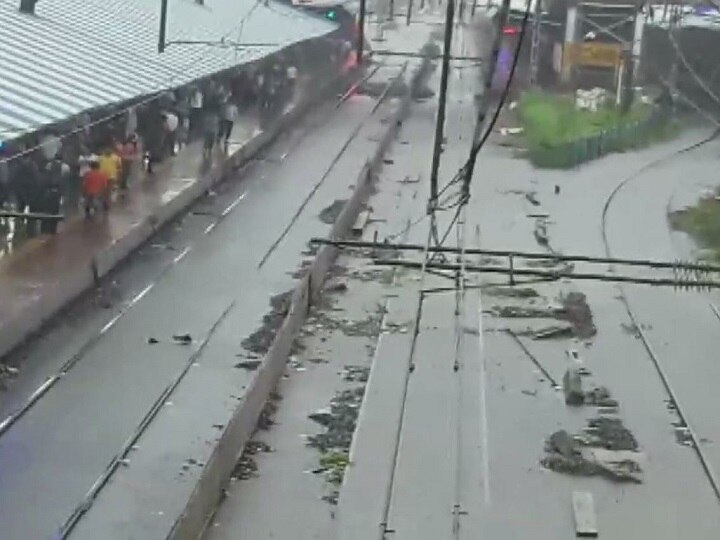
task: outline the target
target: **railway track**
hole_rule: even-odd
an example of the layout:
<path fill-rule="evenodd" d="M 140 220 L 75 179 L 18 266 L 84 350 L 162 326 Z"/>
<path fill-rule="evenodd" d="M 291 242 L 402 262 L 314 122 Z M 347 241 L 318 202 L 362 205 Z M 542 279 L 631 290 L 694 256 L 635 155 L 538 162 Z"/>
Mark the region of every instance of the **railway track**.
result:
<path fill-rule="evenodd" d="M 648 335 L 641 325 L 636 312 L 633 308 L 623 286 L 618 284 L 619 297 L 630 320 L 638 334 L 649 359 L 681 423 L 680 427 L 686 429 L 691 445 L 718 503 L 720 503 L 720 483 L 714 470 L 700 443 L 699 438 L 677 394 L 674 389 L 661 359 L 654 348 Z M 608 212 L 613 202 L 622 189 L 646 172 L 656 168 L 678 157 L 698 149 L 716 139 L 718 135 L 717 131 L 712 135 L 660 158 L 651 161 L 625 178 L 615 187 L 606 200 L 602 210 L 601 225 L 602 238 L 605 254 L 608 258 L 613 256 L 607 232 Z M 709 307 L 720 322 L 720 311 L 710 302 Z"/>
<path fill-rule="evenodd" d="M 232 200 L 199 235 L 183 248 L 153 276 L 149 283 L 143 286 L 104 324 L 92 332 L 60 367 L 57 371 L 46 379 L 0 422 L 0 439 L 22 423 L 24 419 L 43 399 L 54 388 L 58 387 L 65 378 L 111 333 L 114 326 L 134 309 L 148 293 L 169 274 L 171 269 L 191 252 L 206 236 L 211 235 L 226 218 L 234 211 L 245 196 L 244 190 Z M 209 331 L 174 378 L 154 400 L 152 405 L 142 417 L 132 433 L 114 455 L 106 467 L 59 529 L 59 538 L 67 538 L 81 518 L 91 507 L 95 499 L 120 465 L 124 463 L 129 451 L 145 431 L 187 373 L 191 365 L 199 359 L 215 330 L 235 307 L 232 301 L 213 323 Z M 375 77 L 382 66 L 378 66 L 353 85 L 350 90 L 339 97 L 333 106 L 329 106 L 319 121 L 306 124 L 305 129 L 298 130 L 300 136 L 291 140 L 280 161 L 299 149 L 302 141 L 309 133 L 321 129 L 348 103 L 348 99 L 360 84 Z M 370 114 L 364 117 L 348 136 L 339 155 L 334 159 L 323 175 L 323 181 L 350 146 L 370 117 L 375 114 L 386 99 L 390 88 L 396 77 L 401 75 L 405 69 L 404 65 L 387 81 L 384 91 L 374 99 Z M 313 188 L 314 194 L 320 186 Z"/>
<path fill-rule="evenodd" d="M 26 414 L 27 414 L 40 399 L 77 365 L 120 319 L 127 315 L 138 302 L 167 275 L 169 271 L 187 255 L 202 238 L 202 237 L 179 250 L 179 254 L 163 267 L 153 280 L 140 290 L 105 324 L 96 332 L 92 334 L 60 368 L 55 374 L 49 377 L 13 412 L 0 421 L 0 438 Z M 324 115 L 319 122 L 309 124 L 308 129 L 301 130 L 301 134 L 283 154 L 283 159 L 296 150 L 304 137 L 325 125 L 341 106 L 347 102 L 349 91 L 342 94 L 336 101 L 329 114 Z M 227 217 L 245 197 L 247 193 L 243 192 L 221 211 L 220 215 L 208 225 L 204 231 L 204 235 L 210 235 Z M 380 66 L 376 67 L 368 74 L 352 84 L 350 90 L 358 88 L 359 84 L 368 81 L 378 73 Z M 358 133 L 353 131 L 344 150 Z M 242 169 L 234 179 L 242 176 Z M 376 106 L 373 111 L 377 110 Z"/>

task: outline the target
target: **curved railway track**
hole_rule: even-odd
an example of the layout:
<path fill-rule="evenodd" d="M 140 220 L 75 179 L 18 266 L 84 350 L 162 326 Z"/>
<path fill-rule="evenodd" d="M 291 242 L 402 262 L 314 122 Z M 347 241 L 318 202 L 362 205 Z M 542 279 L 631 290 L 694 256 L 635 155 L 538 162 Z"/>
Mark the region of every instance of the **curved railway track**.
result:
<path fill-rule="evenodd" d="M 619 297 L 630 320 L 636 329 L 646 352 L 670 401 L 674 406 L 678 418 L 687 431 L 694 451 L 713 492 L 720 504 L 720 484 L 713 468 L 701 446 L 699 439 L 673 387 L 666 371 L 647 334 L 643 329 L 622 285 L 618 284 Z M 615 187 L 606 200 L 602 210 L 601 225 L 601 232 L 605 255 L 611 258 L 612 252 L 607 232 L 608 212 L 613 202 L 622 189 L 648 171 L 658 167 L 671 160 L 700 148 L 718 137 L 718 131 L 710 136 L 662 157 L 649 162 L 625 178 Z M 720 321 L 720 316 L 714 306 L 709 305 Z"/>

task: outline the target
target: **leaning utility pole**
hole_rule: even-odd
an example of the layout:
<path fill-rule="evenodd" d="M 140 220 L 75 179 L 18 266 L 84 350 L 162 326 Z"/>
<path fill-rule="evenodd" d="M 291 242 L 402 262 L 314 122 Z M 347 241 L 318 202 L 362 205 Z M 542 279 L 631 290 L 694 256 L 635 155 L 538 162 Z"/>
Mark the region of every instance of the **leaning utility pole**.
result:
<path fill-rule="evenodd" d="M 495 32 L 489 65 L 487 70 L 485 70 L 484 93 L 482 97 L 474 130 L 470 157 L 463 181 L 463 198 L 469 197 L 469 189 L 475 165 L 475 157 L 479 149 L 485 125 L 485 122 L 490 105 L 489 95 L 491 90 L 503 37 L 502 31 L 507 22 L 510 6 L 510 0 L 503 0 L 498 16 L 498 25 Z"/>
<path fill-rule="evenodd" d="M 535 0 L 535 5 L 533 22 L 530 61 L 530 82 L 531 86 L 538 86 L 539 57 L 540 41 L 541 21 L 542 13 L 540 0 Z"/>
<path fill-rule="evenodd" d="M 357 52 L 356 57 L 358 65 L 359 64 L 363 63 L 364 32 L 365 25 L 366 7 L 366 0 L 360 0 L 359 20 L 358 25 Z"/>
<path fill-rule="evenodd" d="M 159 28 L 158 41 L 158 53 L 163 53 L 165 49 L 166 41 L 167 9 L 168 11 L 168 0 L 161 0 L 160 24 Z"/>
<path fill-rule="evenodd" d="M 438 191 L 438 176 L 440 157 L 443 145 L 446 101 L 447 93 L 450 52 L 452 41 L 452 37 L 454 13 L 454 0 L 447 0 L 443 54 L 438 111 L 436 121 L 430 180 L 430 198 L 428 206 L 428 212 L 431 212 L 435 207 L 437 203 Z"/>

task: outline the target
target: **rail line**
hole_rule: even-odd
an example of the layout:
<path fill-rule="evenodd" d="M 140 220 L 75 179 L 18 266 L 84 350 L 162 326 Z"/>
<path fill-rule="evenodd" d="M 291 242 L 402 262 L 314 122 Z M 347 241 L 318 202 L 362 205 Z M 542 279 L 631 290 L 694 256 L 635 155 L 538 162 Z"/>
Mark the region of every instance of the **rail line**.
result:
<path fill-rule="evenodd" d="M 408 62 L 405 62 L 395 75 L 389 79 L 380 95 L 376 98 L 373 106 L 370 110 L 359 122 L 334 157 L 321 177 L 315 184 L 292 216 L 288 223 L 280 234 L 265 253 L 257 266 L 258 269 L 262 268 L 278 247 L 293 227 L 310 201 L 324 183 L 330 174 L 367 122 L 375 113 L 388 96 L 390 90 L 396 81 L 400 79 L 408 66 Z"/>
<path fill-rule="evenodd" d="M 182 381 L 193 365 L 200 357 L 218 328 L 236 306 L 236 302 L 232 300 L 217 318 L 196 350 L 188 358 L 183 368 L 175 378 L 162 391 L 129 438 L 124 443 L 117 454 L 112 458 L 103 472 L 93 484 L 83 499 L 62 525 L 59 531 L 59 538 L 66 539 L 80 520 L 91 507 L 100 492 L 120 465 L 127 462 L 127 457 L 133 447 Z"/>
<path fill-rule="evenodd" d="M 687 430 L 695 453 L 719 504 L 720 502 L 720 485 L 713 469 L 699 442 L 696 432 L 692 427 L 673 388 L 666 372 L 646 333 L 641 326 L 622 285 L 617 285 L 621 300 L 631 322 L 637 330 L 638 334 L 668 397 L 674 405 L 677 416 Z M 608 197 L 603 207 L 601 222 L 601 230 L 604 248 L 607 258 L 612 256 L 607 233 L 607 217 L 609 208 L 617 195 L 625 186 L 645 172 L 663 164 L 683 154 L 691 152 L 703 146 L 718 137 L 718 130 L 710 136 L 667 155 L 649 162 L 621 181 L 613 190 Z M 716 308 L 710 303 L 711 308 L 716 315 L 720 319 Z"/>
<path fill-rule="evenodd" d="M 245 190 L 231 202 L 204 230 L 203 234 L 182 248 L 178 255 L 163 265 L 159 272 L 114 315 L 107 322 L 84 341 L 76 351 L 64 362 L 56 373 L 50 376 L 43 382 L 24 400 L 22 404 L 0 422 L 0 437 L 7 433 L 14 425 L 33 409 L 35 405 L 79 363 L 123 317 L 129 313 L 139 302 L 144 297 L 168 275 L 171 269 L 193 250 L 196 245 L 206 236 L 211 234 L 227 217 L 248 194 Z M 310 125 L 308 129 L 302 130 L 303 137 L 326 124 L 334 116 L 330 114 L 323 117 L 321 121 Z M 348 90 L 338 97 L 332 110 L 334 114 L 346 102 L 350 94 Z M 350 88 L 354 88 L 372 78 L 378 71 L 379 67 L 352 84 Z M 239 169 L 230 181 L 242 180 L 243 169 Z M 293 145 L 289 150 L 285 152 L 284 157 L 297 150 L 298 145 Z M 191 207 L 187 213 L 192 213 Z"/>

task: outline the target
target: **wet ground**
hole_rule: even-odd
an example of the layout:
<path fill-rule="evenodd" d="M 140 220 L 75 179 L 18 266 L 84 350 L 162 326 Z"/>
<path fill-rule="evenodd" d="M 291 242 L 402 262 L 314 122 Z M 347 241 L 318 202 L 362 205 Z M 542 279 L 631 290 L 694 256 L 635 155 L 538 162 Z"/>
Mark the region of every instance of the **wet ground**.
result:
<path fill-rule="evenodd" d="M 363 300 L 379 297 L 386 300 L 384 321 L 375 343 L 367 382 L 346 383 L 366 388 L 359 414 L 355 415 L 356 393 L 350 400 L 352 414 L 334 400 L 343 395 L 347 365 L 367 367 L 367 356 L 353 346 L 338 349 L 339 323 L 326 323 L 332 334 L 307 343 L 306 358 L 326 358 L 318 352 L 330 341 L 333 354 L 299 374 L 290 373 L 279 415 L 286 419 L 272 430 L 286 451 L 261 455 L 257 477 L 232 488 L 229 503 L 220 509 L 208 538 L 230 538 L 237 530 L 258 538 L 288 537 L 297 522 L 307 538 L 375 538 L 378 523 L 386 523 L 386 538 L 538 538 L 552 540 L 575 537 L 571 495 L 580 490 L 592 494 L 601 538 L 714 539 L 720 529 L 720 508 L 713 484 L 719 465 L 716 384 L 717 318 L 710 306 L 718 303 L 714 293 L 564 279 L 548 282 L 526 280 L 511 288 L 503 275 L 471 275 L 469 285 L 480 286 L 480 297 L 467 293 L 461 353 L 456 353 L 452 295 L 429 296 L 423 308 L 414 355 L 410 351 L 418 288 L 447 287 L 449 280 L 429 274 L 420 284 L 417 271 L 406 271 L 380 294 L 379 281 L 357 282 L 349 277 L 371 254 L 358 251 L 340 258 L 349 292 L 327 316 L 337 318 Z M 702 128 L 686 130 L 678 139 L 633 153 L 613 155 L 568 172 L 537 171 L 500 144 L 486 147 L 481 154 L 465 228 L 469 244 L 494 249 L 673 260 L 691 258 L 696 251 L 686 237 L 670 231 L 667 215 L 713 188 L 716 144 L 677 157 L 673 153 L 708 134 Z M 400 136 L 410 144 L 394 148 L 391 169 L 381 174 L 378 194 L 369 202 L 378 221 L 364 231 L 364 238 L 392 236 L 395 241 L 424 242 L 428 224 L 422 218 L 428 185 L 405 181 L 418 175 L 426 181 L 427 167 L 418 166 L 429 145 L 433 103 L 419 105 Z M 460 163 L 467 134 L 450 116 L 444 178 Z M 343 436 L 320 448 L 330 455 L 327 462 L 308 452 L 306 442 L 331 433 L 339 423 Z M 642 275 L 634 269 L 577 263 L 565 270 Z M 451 91 L 449 114 L 472 116 Z M 272 503 L 277 510 L 271 519 L 258 515 L 260 507 Z M 346 430 L 354 423 L 358 425 L 348 452 Z M 507 261 L 478 258 L 476 264 L 499 264 Z M 442 214 L 440 231 L 452 216 Z M 522 260 L 517 267 L 539 268 Z M 338 489 L 339 469 L 346 471 Z M 455 74 L 450 84 L 463 84 Z M 482 318 L 472 325 L 472 313 Z"/>
<path fill-rule="evenodd" d="M 9 358 L 8 364 L 21 369 L 2 397 L 2 417 L 17 411 L 49 376 L 54 375 L 68 359 L 79 358 L 70 372 L 0 438 L 0 462 L 5 473 L 0 480 L 0 492 L 6 493 L 0 514 L 4 538 L 39 538 L 51 536 L 77 506 L 168 383 L 208 338 L 215 337 L 215 353 L 230 357 L 234 364 L 249 360 L 241 342 L 257 328 L 268 309 L 283 310 L 272 298 L 293 286 L 293 278 L 285 272 L 300 265 L 307 237 L 325 234 L 329 228 L 316 217 L 329 202 L 349 195 L 348 178 L 354 178 L 374 144 L 371 140 L 388 110 L 384 105 L 369 119 L 295 223 L 268 259 L 268 264 L 258 269 L 259 260 L 287 227 L 290 209 L 298 208 L 357 124 L 367 118 L 374 100 L 355 95 L 337 110 L 333 102 L 319 108 L 247 166 L 237 178 L 223 184 L 180 219 L 166 227 L 106 280 L 99 291 L 75 304 L 30 345 Z M 262 353 L 269 340 L 266 334 L 249 347 Z M 199 413 L 210 398 L 197 394 Z M 159 486 L 147 486 L 143 491 L 144 497 Z M 185 426 L 187 437 L 193 437 L 193 426 Z M 130 508 L 121 519 L 134 519 Z M 271 326 L 279 319 L 270 312 Z M 220 315 L 230 309 L 226 320 Z M 232 301 L 242 308 L 232 309 Z M 248 371 L 239 366 L 238 374 Z"/>
<path fill-rule="evenodd" d="M 238 462 L 233 479 L 206 538 L 369 538 L 362 526 L 387 524 L 386 538 L 421 540 L 472 538 L 557 540 L 575 538 L 571 501 L 574 490 L 592 493 L 602 538 L 715 539 L 720 528 L 720 507 L 712 483 L 720 461 L 716 350 L 720 347 L 715 294 L 594 282 L 524 282 L 511 288 L 503 275 L 472 275 L 467 285 L 483 287 L 466 293 L 458 319 L 454 294 L 428 294 L 419 322 L 416 348 L 410 353 L 420 288 L 448 287 L 448 278 L 373 266 L 366 251 L 341 255 L 326 302 L 308 320 L 283 379 L 262 413 L 255 436 Z M 59 364 L 114 318 L 120 308 L 140 296 L 139 304 L 35 413 L 0 439 L 1 491 L 7 494 L 0 516 L 7 538 L 43 537 L 71 510 L 133 426 L 151 396 L 204 335 L 230 297 L 242 303 L 216 343 L 216 352 L 232 359 L 237 374 L 253 373 L 285 308 L 284 294 L 308 257 L 306 239 L 325 232 L 357 164 L 349 162 L 306 211 L 298 227 L 257 278 L 257 262 L 285 224 L 267 219 L 297 206 L 320 171 L 316 162 L 368 107 L 367 98 L 357 97 L 284 159 L 292 134 L 246 171 L 245 182 L 229 184 L 163 232 L 112 279 L 12 363 L 23 365 L 4 402 L 6 412 L 14 409 Z M 569 172 L 538 172 L 500 145 L 487 146 L 481 154 L 464 228 L 469 244 L 489 248 L 669 259 L 692 257 L 693 245 L 668 227 L 667 213 L 691 203 L 714 183 L 717 148 L 714 144 L 665 161 L 634 176 L 612 197 L 613 191 L 636 170 L 705 136 L 705 130 L 689 130 L 676 140 L 634 153 L 612 155 Z M 428 230 L 425 205 L 436 101 L 417 102 L 378 181 L 371 222 L 362 237 L 424 243 Z M 464 68 L 452 71 L 447 138 L 440 178 L 447 181 L 464 161 L 472 127 L 474 79 Z M 211 218 L 241 200 L 213 235 L 205 234 Z M 575 270 L 614 272 L 619 270 L 576 263 Z M 441 213 L 439 227 L 443 232 L 453 213 Z M 188 333 L 191 344 L 175 343 L 173 336 Z M 156 276 L 167 264 L 174 265 L 165 278 Z M 144 293 L 149 279 L 159 286 Z"/>

